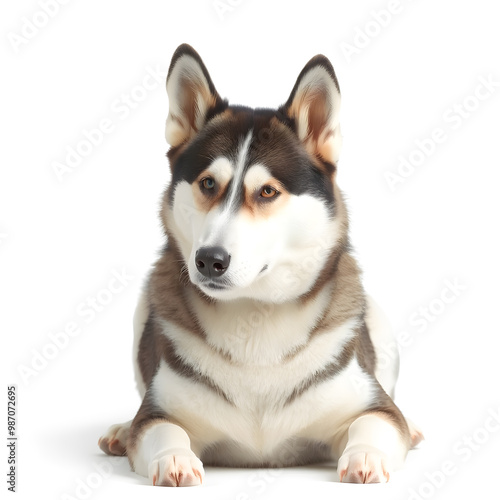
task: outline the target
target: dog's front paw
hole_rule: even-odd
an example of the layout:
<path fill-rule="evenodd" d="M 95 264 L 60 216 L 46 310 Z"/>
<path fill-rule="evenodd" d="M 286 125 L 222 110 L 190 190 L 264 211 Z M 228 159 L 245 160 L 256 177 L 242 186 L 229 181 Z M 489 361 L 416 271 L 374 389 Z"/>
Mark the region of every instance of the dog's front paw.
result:
<path fill-rule="evenodd" d="M 186 454 L 179 453 L 162 455 L 154 459 L 150 464 L 148 474 L 153 485 L 174 487 L 181 486 L 194 486 L 201 485 L 204 477 L 204 471 L 202 462 L 191 452 L 187 450 Z"/>
<path fill-rule="evenodd" d="M 344 453 L 338 462 L 337 468 L 341 482 L 352 483 L 384 483 L 388 482 L 390 476 L 385 456 L 381 452 L 375 451 L 364 452 L 362 451 L 355 451 Z"/>

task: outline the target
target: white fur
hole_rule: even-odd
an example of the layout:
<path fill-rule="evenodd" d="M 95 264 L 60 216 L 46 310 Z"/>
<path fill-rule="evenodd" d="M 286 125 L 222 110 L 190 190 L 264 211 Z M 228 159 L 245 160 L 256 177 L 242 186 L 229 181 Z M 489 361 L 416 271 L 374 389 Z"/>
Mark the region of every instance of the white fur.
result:
<path fill-rule="evenodd" d="M 237 314 L 229 304 L 221 303 L 214 310 L 197 301 L 195 295 L 189 299 L 197 307 L 207 333 L 208 342 L 173 324 L 164 321 L 164 333 L 176 344 L 176 353 L 198 372 L 206 374 L 221 388 L 234 404 L 230 404 L 205 386 L 174 372 L 163 361 L 155 376 L 152 387 L 154 401 L 168 413 L 173 414 L 191 438 L 191 448 L 198 456 L 211 444 L 221 441 L 237 442 L 246 451 L 225 458 L 243 466 L 247 460 L 274 462 L 279 465 L 284 452 L 293 450 L 293 438 L 315 439 L 324 442 L 347 430 L 341 425 L 351 415 L 362 411 L 371 401 L 374 395 L 373 383 L 354 360 L 335 378 L 310 389 L 286 406 L 282 406 L 295 386 L 335 360 L 354 333 L 356 322 L 351 319 L 333 331 L 319 333 L 305 345 L 318 313 L 326 307 L 327 289 L 301 309 L 295 304 L 275 304 L 272 310 L 265 310 L 266 305 L 246 300 L 240 301 Z M 262 326 L 238 329 L 238 325 L 250 321 L 254 313 L 263 315 Z M 352 384 L 353 379 L 364 380 L 361 390 L 353 391 Z M 332 445 L 331 456 L 337 458 L 342 450 Z M 287 354 L 301 348 L 300 354 L 286 359 Z M 272 320 L 265 319 L 272 313 Z"/>
<path fill-rule="evenodd" d="M 228 200 L 225 205 L 224 212 L 225 215 L 229 213 L 233 208 L 233 204 L 237 193 L 241 183 L 243 179 L 243 173 L 245 166 L 249 147 L 252 140 L 253 131 L 250 130 L 244 140 L 239 149 L 236 163 L 234 169 L 233 184 L 228 196 Z"/>
<path fill-rule="evenodd" d="M 235 465 L 246 465 L 255 461 L 278 462 L 283 447 L 289 439 L 300 437 L 326 442 L 333 439 L 349 416 L 360 412 L 370 403 L 374 392 L 367 382 L 364 394 L 353 394 L 348 381 L 350 376 L 367 377 L 353 360 L 346 370 L 337 376 L 309 390 L 288 406 L 283 407 L 283 394 L 277 394 L 272 382 L 277 385 L 276 373 L 272 370 L 259 374 L 258 370 L 246 370 L 248 376 L 243 378 L 237 367 L 217 370 L 220 378 L 225 378 L 223 389 L 236 398 L 236 406 L 232 406 L 211 390 L 174 372 L 163 362 L 155 377 L 154 387 L 157 403 L 174 414 L 176 419 L 189 434 L 194 452 L 201 457 L 206 447 L 219 442 L 235 442 L 246 450 L 245 457 L 226 457 Z M 336 451 L 332 448 L 330 453 L 333 459 Z M 237 395 L 246 394 L 244 398 Z"/>
<path fill-rule="evenodd" d="M 386 392 L 392 397 L 394 397 L 394 391 L 399 371 L 399 353 L 397 344 L 393 335 L 392 328 L 384 312 L 370 296 L 367 296 L 367 302 L 366 321 L 372 342 L 374 346 L 377 360 L 377 364 L 375 372 L 377 379 Z"/>
<path fill-rule="evenodd" d="M 297 450 L 293 440 L 301 438 L 331 443 L 330 458 L 338 458 L 345 446 L 346 423 L 350 416 L 360 412 L 370 404 L 375 393 L 372 381 L 354 360 L 336 377 L 308 390 L 284 408 L 283 404 L 293 387 L 331 362 L 352 337 L 356 324 L 353 319 L 331 332 L 318 333 L 299 354 L 286 360 L 286 355 L 304 346 L 319 311 L 325 307 L 328 289 L 318 295 L 317 299 L 301 309 L 294 304 L 275 304 L 268 310 L 269 305 L 248 300 L 240 300 L 237 313 L 228 303 L 220 303 L 214 308 L 205 304 L 194 295 L 189 298 L 198 312 L 206 330 L 208 343 L 195 335 L 164 320 L 164 333 L 175 343 L 178 355 L 196 370 L 209 376 L 233 402 L 234 406 L 206 387 L 173 371 L 163 361 L 154 379 L 152 389 L 156 404 L 175 417 L 190 438 L 192 451 L 199 457 L 212 444 L 219 442 L 235 442 L 240 446 L 224 449 L 226 461 L 239 465 L 264 461 L 280 465 L 284 457 Z M 262 325 L 250 323 L 252 316 L 255 322 L 262 314 Z M 383 339 L 383 335 L 374 335 L 375 342 Z M 251 327 L 239 329 L 237 325 L 247 325 Z M 353 391 L 353 381 L 357 382 L 357 390 Z M 397 454 L 403 448 L 398 443 Z M 391 470 L 395 465 L 387 465 L 387 470 Z M 344 463 L 349 455 L 344 453 Z"/>
<path fill-rule="evenodd" d="M 338 470 L 341 481 L 346 477 L 349 482 L 387 482 L 392 471 L 401 467 L 406 456 L 407 449 L 402 441 L 398 430 L 384 418 L 375 414 L 367 414 L 356 419 L 349 427 L 347 444 L 343 453 L 338 462 Z"/>
<path fill-rule="evenodd" d="M 270 171 L 263 165 L 259 164 L 255 164 L 250 167 L 247 172 L 245 176 L 244 184 L 247 191 L 252 192 L 259 190 L 263 186 L 267 184 L 272 177 Z"/>
<path fill-rule="evenodd" d="M 171 423 L 161 423 L 151 427 L 145 431 L 140 440 L 134 462 L 134 468 L 136 472 L 150 479 L 153 484 L 168 486 L 189 486 L 201 484 L 204 475 L 204 471 L 202 463 L 191 450 L 190 440 L 186 432 L 180 427 Z"/>
<path fill-rule="evenodd" d="M 218 304 L 216 310 L 193 301 L 207 334 L 208 343 L 195 335 L 164 320 L 164 333 L 176 344 L 176 353 L 197 371 L 208 376 L 221 388 L 233 404 L 229 403 L 204 385 L 182 376 L 172 370 L 163 361 L 155 377 L 152 390 L 157 404 L 173 415 L 190 436 L 193 451 L 199 456 L 209 446 L 217 442 L 235 442 L 246 451 L 225 457 L 235 465 L 263 461 L 279 464 L 287 445 L 292 449 L 290 440 L 302 437 L 323 442 L 334 439 L 336 434 L 347 430 L 341 426 L 352 415 L 360 412 L 370 404 L 374 395 L 374 388 L 371 380 L 354 360 L 336 377 L 308 390 L 289 404 L 284 405 L 294 388 L 335 360 L 354 333 L 356 322 L 352 319 L 330 332 L 319 333 L 304 347 L 319 311 L 325 308 L 326 290 L 317 299 L 301 309 L 294 304 L 275 304 L 271 321 L 264 321 L 260 328 L 252 327 L 237 333 L 240 321 L 247 322 L 254 312 L 265 315 L 272 311 L 259 310 L 257 302 L 239 301 L 237 312 L 228 304 Z M 353 392 L 352 379 L 365 380 L 361 390 Z M 286 360 L 286 355 L 302 347 L 301 353 Z M 339 456 L 341 450 L 332 445 L 331 456 Z M 290 344 L 286 344 L 287 332 Z"/>
<path fill-rule="evenodd" d="M 352 338 L 355 321 L 351 320 L 329 333 L 318 333 L 298 355 L 287 358 L 286 354 L 294 351 L 285 346 L 283 340 L 285 329 L 270 339 L 265 336 L 273 333 L 274 328 L 262 328 L 263 334 L 254 331 L 258 338 L 254 341 L 250 337 L 252 332 L 243 333 L 238 340 L 219 338 L 223 336 L 232 337 L 239 334 L 223 329 L 217 336 L 211 330 L 214 324 L 208 325 L 209 330 L 208 342 L 218 342 L 211 345 L 192 334 L 174 325 L 165 323 L 165 332 L 177 345 L 179 355 L 202 372 L 207 374 L 218 384 L 228 390 L 232 399 L 239 400 L 242 396 L 240 389 L 251 383 L 258 390 L 265 393 L 276 393 L 276 397 L 286 397 L 288 391 L 301 381 L 323 368 L 340 354 L 346 343 Z M 287 380 L 287 386 L 275 385 L 276 375 Z M 273 322 L 280 329 L 284 326 L 290 327 L 291 320 L 281 323 Z M 305 339 L 298 342 L 291 331 L 291 340 L 297 342 L 298 349 Z M 231 350 L 220 350 L 218 345 L 231 346 Z M 303 326 L 305 321 L 300 321 L 298 326 Z M 242 400 L 241 405 L 246 404 Z M 297 317 L 293 314 L 292 319 Z"/>
<path fill-rule="evenodd" d="M 310 332 L 327 305 L 329 289 L 320 292 L 317 298 L 305 306 L 295 301 L 281 304 L 266 303 L 247 299 L 238 299 L 229 303 L 221 302 L 209 305 L 192 292 L 190 298 L 206 333 L 208 344 L 200 339 L 196 339 L 191 343 L 191 335 L 181 332 L 175 335 L 175 341 L 184 347 L 188 356 L 192 346 L 198 345 L 206 351 L 208 357 L 214 348 L 230 357 L 232 361 L 252 367 L 256 366 L 267 367 L 283 361 L 287 356 L 307 343 Z M 347 334 L 347 338 L 331 335 L 333 341 L 346 342 L 350 339 L 350 327 L 342 331 Z M 318 335 L 317 341 L 328 341 L 329 335 Z"/>
<path fill-rule="evenodd" d="M 207 173 L 211 175 L 215 178 L 217 182 L 223 185 L 227 184 L 233 176 L 233 169 L 230 161 L 226 158 L 222 157 L 217 157 L 213 162 L 207 169 Z"/>

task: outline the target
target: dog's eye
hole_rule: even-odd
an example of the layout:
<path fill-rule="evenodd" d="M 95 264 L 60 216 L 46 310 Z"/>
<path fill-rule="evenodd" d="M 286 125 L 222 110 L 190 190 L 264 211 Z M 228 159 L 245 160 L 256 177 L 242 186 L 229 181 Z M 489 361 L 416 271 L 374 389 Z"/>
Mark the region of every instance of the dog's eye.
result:
<path fill-rule="evenodd" d="M 204 189 L 209 190 L 210 190 L 214 189 L 215 185 L 215 181 L 214 179 L 210 177 L 207 177 L 201 180 L 201 185 Z"/>
<path fill-rule="evenodd" d="M 260 196 L 267 199 L 275 197 L 280 194 L 277 190 L 272 187 L 268 185 L 267 185 L 263 187 L 261 191 Z"/>

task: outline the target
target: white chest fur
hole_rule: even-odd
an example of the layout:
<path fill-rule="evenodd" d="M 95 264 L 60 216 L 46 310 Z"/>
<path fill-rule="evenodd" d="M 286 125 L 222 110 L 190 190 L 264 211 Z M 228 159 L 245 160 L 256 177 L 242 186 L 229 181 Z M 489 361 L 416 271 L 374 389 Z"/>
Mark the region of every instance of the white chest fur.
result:
<path fill-rule="evenodd" d="M 251 456 L 256 463 L 281 463 L 283 453 L 300 439 L 305 442 L 324 443 L 341 431 L 342 424 L 366 406 L 373 396 L 372 383 L 354 359 L 335 377 L 312 386 L 297 398 L 289 399 L 293 392 L 337 360 L 346 345 L 353 337 L 357 324 L 355 319 L 350 319 L 332 330 L 308 337 L 326 304 L 326 294 L 319 294 L 315 302 L 300 310 L 297 305 L 278 305 L 259 308 L 255 303 L 240 304 L 237 315 L 224 308 L 218 309 L 208 305 L 196 305 L 208 337 L 204 339 L 167 321 L 163 322 L 164 334 L 173 342 L 178 356 L 198 373 L 211 380 L 227 397 L 228 401 L 195 379 L 183 376 L 163 361 L 155 377 L 153 387 L 157 403 L 180 424 L 185 428 L 191 437 L 193 450 L 200 454 L 208 447 L 216 445 L 213 453 L 231 454 L 231 463 L 237 464 L 239 455 L 245 464 Z"/>
<path fill-rule="evenodd" d="M 314 299 L 303 305 L 299 301 L 280 304 L 269 303 L 247 300 L 241 300 L 224 303 L 208 304 L 194 294 L 189 298 L 193 301 L 200 323 L 207 334 L 207 342 L 216 349 L 226 354 L 235 362 L 247 365 L 260 366 L 269 366 L 280 362 L 288 355 L 307 343 L 311 331 L 317 323 L 328 304 L 329 296 L 329 290 L 325 289 Z"/>

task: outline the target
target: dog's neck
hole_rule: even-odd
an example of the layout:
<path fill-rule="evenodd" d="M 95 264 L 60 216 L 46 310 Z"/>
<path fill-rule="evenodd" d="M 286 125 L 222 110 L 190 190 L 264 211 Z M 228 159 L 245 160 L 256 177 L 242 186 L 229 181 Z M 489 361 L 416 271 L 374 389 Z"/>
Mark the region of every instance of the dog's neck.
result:
<path fill-rule="evenodd" d="M 325 313 L 330 303 L 332 291 L 326 286 L 311 299 L 305 303 L 299 299 L 282 303 L 261 302 L 250 299 L 239 299 L 227 302 L 217 301 L 208 302 L 202 298 L 194 290 L 188 291 L 189 300 L 195 307 L 197 319 L 206 334 L 206 341 L 219 351 L 229 356 L 232 361 L 263 366 L 278 363 L 298 350 L 307 343 L 313 330 Z"/>

